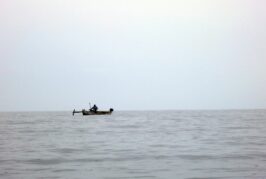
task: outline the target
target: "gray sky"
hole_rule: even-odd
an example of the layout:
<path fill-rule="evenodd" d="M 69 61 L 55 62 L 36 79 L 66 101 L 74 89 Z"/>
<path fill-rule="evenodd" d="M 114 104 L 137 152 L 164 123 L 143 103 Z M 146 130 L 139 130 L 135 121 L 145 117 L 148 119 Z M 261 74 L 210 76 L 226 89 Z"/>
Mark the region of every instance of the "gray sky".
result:
<path fill-rule="evenodd" d="M 224 109 L 247 108 L 266 108 L 266 1 L 259 0 L 131 0 L 28 0 L 0 0 L 0 111 L 43 110 L 68 110 L 84 108 L 89 106 L 89 102 L 98 104 L 100 109 L 106 109 L 110 107 L 121 110 L 173 109 Z"/>

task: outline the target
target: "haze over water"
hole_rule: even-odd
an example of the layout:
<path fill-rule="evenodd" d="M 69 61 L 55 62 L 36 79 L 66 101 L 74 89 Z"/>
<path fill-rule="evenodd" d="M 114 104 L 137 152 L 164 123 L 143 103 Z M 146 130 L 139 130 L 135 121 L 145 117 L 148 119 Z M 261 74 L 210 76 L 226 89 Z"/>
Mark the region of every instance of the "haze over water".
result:
<path fill-rule="evenodd" d="M 88 106 L 89 101 L 95 103 L 106 109 L 111 107 L 122 110 L 210 109 L 243 109 L 266 108 L 266 15 L 266 1 L 262 0 L 74 0 L 45 0 L 41 1 L 31 0 L 0 0 L 0 111 L 61 111 Z"/>
<path fill-rule="evenodd" d="M 84 116 L 78 115 L 72 116 L 71 112 L 40 112 L 0 113 L 0 178 L 103 178 L 107 179 L 132 178 L 154 179 L 159 178 L 173 179 L 177 178 L 192 179 L 214 178 L 253 179 L 266 178 L 266 110 L 227 110 L 223 111 L 147 111 L 115 112 L 111 115 L 103 116 Z"/>
<path fill-rule="evenodd" d="M 77 0 L 0 0 L 0 178 L 88 178 L 97 179 L 138 178 L 193 179 L 218 178 L 257 179 L 266 178 L 266 110 L 231 110 L 207 111 L 213 109 L 266 109 L 266 10 L 266 1 L 262 0 Z M 72 116 L 71 112 L 5 112 L 9 111 L 67 111 L 74 108 L 79 109 L 88 106 L 95 103 L 102 109 L 114 108 L 115 112 L 110 116 Z M 170 109 L 178 109 L 179 111 L 165 111 Z"/>

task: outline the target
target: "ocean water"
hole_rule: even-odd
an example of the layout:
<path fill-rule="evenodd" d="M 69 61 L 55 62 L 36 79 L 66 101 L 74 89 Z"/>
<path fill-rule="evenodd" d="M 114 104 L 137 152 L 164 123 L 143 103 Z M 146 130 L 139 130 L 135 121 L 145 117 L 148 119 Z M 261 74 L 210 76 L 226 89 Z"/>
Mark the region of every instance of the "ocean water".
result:
<path fill-rule="evenodd" d="M 73 117 L 71 112 L 32 112 L 10 113 L 0 113 L 0 178 L 61 178 L 122 179 L 126 178 L 149 179 L 183 179 L 211 179 L 236 178 L 259 179 L 266 178 L 266 110 L 226 110 L 224 111 L 145 111 L 115 112 L 111 115 L 103 116 L 82 116 L 78 113 Z"/>

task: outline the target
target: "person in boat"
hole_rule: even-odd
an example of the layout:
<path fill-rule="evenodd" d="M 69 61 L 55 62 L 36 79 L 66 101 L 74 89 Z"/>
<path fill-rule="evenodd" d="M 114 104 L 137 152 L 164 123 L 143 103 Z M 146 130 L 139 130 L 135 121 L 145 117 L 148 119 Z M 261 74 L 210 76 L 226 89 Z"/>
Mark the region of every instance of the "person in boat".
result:
<path fill-rule="evenodd" d="M 98 108 L 95 103 L 92 108 L 89 110 L 95 112 L 96 113 L 98 109 Z"/>

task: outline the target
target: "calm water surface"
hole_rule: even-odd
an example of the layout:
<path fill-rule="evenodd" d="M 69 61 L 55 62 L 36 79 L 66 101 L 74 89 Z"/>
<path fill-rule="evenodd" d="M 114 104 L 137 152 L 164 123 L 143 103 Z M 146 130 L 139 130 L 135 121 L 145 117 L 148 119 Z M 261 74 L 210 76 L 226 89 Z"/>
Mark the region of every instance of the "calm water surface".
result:
<path fill-rule="evenodd" d="M 210 178 L 214 179 L 231 178 L 240 178 L 257 179 L 266 178 L 266 110 L 229 111 L 164 111 L 130 112 L 115 112 L 110 116 L 82 116 L 77 114 L 73 117 L 71 112 L 46 112 L 0 113 L 0 178 L 81 178 L 102 179 L 136 178 L 151 179 L 159 178 L 174 179 L 178 178 L 191 179 L 197 179 Z"/>

